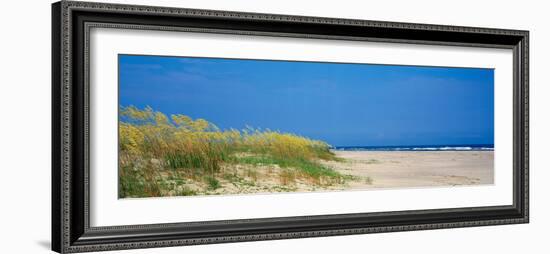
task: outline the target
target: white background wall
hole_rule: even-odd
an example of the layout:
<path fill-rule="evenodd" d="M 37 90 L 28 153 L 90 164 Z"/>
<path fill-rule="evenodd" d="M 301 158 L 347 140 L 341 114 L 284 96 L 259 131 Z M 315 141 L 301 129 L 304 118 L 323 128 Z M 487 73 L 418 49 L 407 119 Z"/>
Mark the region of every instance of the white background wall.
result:
<path fill-rule="evenodd" d="M 547 253 L 548 227 L 550 223 L 550 202 L 548 196 L 550 189 L 549 157 L 546 153 L 549 140 L 550 121 L 545 109 L 550 108 L 550 80 L 547 70 L 550 66 L 550 31 L 544 21 L 548 22 L 548 8 L 544 1 L 476 1 L 469 0 L 453 1 L 421 0 L 409 1 L 405 0 L 365 1 L 339 0 L 335 1 L 295 0 L 260 1 L 232 0 L 153 1 L 141 0 L 127 1 L 119 0 L 115 2 L 162 5 L 211 9 L 349 18 L 501 28 L 524 29 L 531 31 L 531 120 L 531 224 L 363 235 L 256 242 L 127 251 L 122 253 L 339 253 L 347 252 L 408 253 Z M 6 1 L 2 2 L 0 52 L 0 193 L 2 208 L 0 212 L 0 253 L 48 253 L 50 241 L 50 45 L 50 1 Z"/>

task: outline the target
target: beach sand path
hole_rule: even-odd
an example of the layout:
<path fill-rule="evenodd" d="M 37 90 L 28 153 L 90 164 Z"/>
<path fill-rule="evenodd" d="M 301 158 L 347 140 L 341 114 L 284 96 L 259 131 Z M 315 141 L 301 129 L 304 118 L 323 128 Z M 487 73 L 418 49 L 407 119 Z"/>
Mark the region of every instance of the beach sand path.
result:
<path fill-rule="evenodd" d="M 364 151 L 335 151 L 337 156 L 344 159 L 344 162 L 324 161 L 324 164 L 344 174 L 356 176 L 364 181 L 350 181 L 348 189 L 383 188 L 419 187 L 469 185 L 484 185 L 493 184 L 494 176 L 494 151 L 488 151 Z"/>

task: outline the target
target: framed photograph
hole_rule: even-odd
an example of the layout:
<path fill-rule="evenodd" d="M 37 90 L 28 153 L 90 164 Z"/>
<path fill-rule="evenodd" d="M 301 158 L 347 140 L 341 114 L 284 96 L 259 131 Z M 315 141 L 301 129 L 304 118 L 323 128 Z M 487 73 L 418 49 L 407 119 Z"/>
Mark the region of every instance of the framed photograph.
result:
<path fill-rule="evenodd" d="M 63 253 L 356 234 L 523 223 L 528 223 L 528 31 L 296 16 L 64 1 L 52 5 L 52 249 Z"/>

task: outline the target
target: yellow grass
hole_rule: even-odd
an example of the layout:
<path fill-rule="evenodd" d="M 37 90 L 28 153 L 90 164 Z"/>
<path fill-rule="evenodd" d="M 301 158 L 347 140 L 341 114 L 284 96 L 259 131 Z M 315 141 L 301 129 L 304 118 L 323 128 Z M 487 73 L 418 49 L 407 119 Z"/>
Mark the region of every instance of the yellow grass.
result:
<path fill-rule="evenodd" d="M 185 115 L 179 114 L 168 116 L 149 107 L 139 109 L 133 106 L 120 108 L 119 132 L 119 158 L 120 176 L 119 197 L 136 197 L 174 195 L 194 195 L 201 192 L 200 187 L 197 191 L 187 189 L 183 192 L 174 194 L 166 182 L 165 175 L 175 178 L 175 182 L 190 182 L 195 186 L 210 185 L 205 187 L 210 190 L 220 188 L 217 178 L 222 176 L 228 165 L 244 164 L 249 165 L 277 165 L 286 169 L 279 175 L 283 185 L 291 185 L 295 178 L 301 176 L 315 184 L 326 184 L 341 183 L 345 180 L 343 176 L 329 168 L 320 164 L 318 160 L 336 160 L 335 155 L 329 150 L 330 146 L 324 142 L 293 134 L 276 131 L 255 129 L 250 127 L 240 130 L 235 129 L 221 130 L 213 124 L 204 119 L 193 119 Z M 259 174 L 254 173 L 252 178 L 256 181 Z"/>

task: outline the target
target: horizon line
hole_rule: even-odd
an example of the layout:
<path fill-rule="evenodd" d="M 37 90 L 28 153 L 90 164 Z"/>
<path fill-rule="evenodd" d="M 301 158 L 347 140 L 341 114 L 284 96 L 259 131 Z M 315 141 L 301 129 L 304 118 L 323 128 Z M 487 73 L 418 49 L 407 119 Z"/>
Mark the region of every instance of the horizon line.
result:
<path fill-rule="evenodd" d="M 402 147 L 419 147 L 440 146 L 454 146 L 456 147 L 461 146 L 465 147 L 472 146 L 489 146 L 494 147 L 494 144 L 430 144 L 428 145 L 353 145 L 349 146 L 343 145 L 339 145 L 337 146 L 331 145 L 331 148 L 378 148 L 385 147 L 383 148 L 393 147 L 397 147 L 395 148 Z"/>

